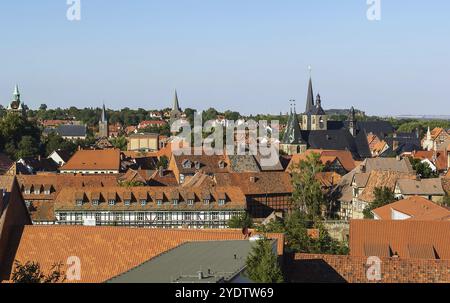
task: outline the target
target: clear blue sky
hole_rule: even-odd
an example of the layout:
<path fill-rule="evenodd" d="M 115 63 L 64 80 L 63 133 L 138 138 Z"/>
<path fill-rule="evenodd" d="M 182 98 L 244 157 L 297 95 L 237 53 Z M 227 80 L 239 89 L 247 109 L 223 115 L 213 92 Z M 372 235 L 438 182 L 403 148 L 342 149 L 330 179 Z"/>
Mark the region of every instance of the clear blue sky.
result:
<path fill-rule="evenodd" d="M 66 20 L 67 0 L 15 0 L 0 2 L 0 101 L 5 106 L 11 98 L 13 85 L 20 84 L 23 101 L 34 109 L 44 102 L 51 107 L 86 106 L 100 106 L 104 100 L 109 108 L 162 108 L 171 104 L 174 88 L 178 88 L 181 106 L 203 109 L 213 106 L 220 110 L 230 109 L 246 113 L 278 113 L 289 109 L 289 99 L 296 99 L 299 112 L 304 109 L 308 75 L 307 66 L 312 64 L 315 93 L 320 92 L 324 108 L 348 108 L 353 105 L 371 114 L 450 114 L 450 0 L 382 0 L 382 20 L 372 23 L 366 19 L 367 0 L 176 0 L 82 0 L 82 21 L 70 22 Z"/>

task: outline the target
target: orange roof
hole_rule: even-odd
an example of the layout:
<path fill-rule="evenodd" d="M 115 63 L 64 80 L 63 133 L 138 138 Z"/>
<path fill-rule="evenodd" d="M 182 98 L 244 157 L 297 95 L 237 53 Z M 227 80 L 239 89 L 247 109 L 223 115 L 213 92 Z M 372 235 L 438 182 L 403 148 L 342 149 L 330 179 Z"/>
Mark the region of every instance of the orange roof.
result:
<path fill-rule="evenodd" d="M 443 130 L 444 132 L 444 129 L 442 128 L 437 127 L 435 128 L 431 131 L 431 135 L 432 139 L 435 139 L 440 135 Z"/>
<path fill-rule="evenodd" d="M 398 211 L 411 217 L 410 220 L 428 220 L 432 221 L 441 220 L 450 220 L 450 212 L 447 208 L 442 207 L 431 201 L 426 199 L 419 196 L 414 196 L 409 198 L 395 202 L 390 204 L 373 210 L 374 213 L 382 220 L 391 220 L 392 210 Z"/>
<path fill-rule="evenodd" d="M 78 257 L 81 262 L 81 282 L 90 283 L 96 283 L 103 282 L 143 263 L 186 242 L 200 241 L 245 240 L 241 230 L 184 230 L 102 227 L 62 226 L 26 226 L 20 236 L 19 246 L 15 255 L 15 259 L 23 263 L 29 261 L 39 262 L 43 269 L 48 270 L 56 263 L 66 263 L 68 258 L 72 256 Z M 278 254 L 283 255 L 283 234 L 268 234 L 269 238 L 278 239 Z M 67 267 L 63 266 L 64 272 Z"/>
<path fill-rule="evenodd" d="M 105 150 L 80 150 L 75 153 L 71 158 L 61 169 L 62 171 L 67 170 L 74 171 L 72 170 L 78 171 L 93 170 L 91 171 L 100 170 L 111 170 L 118 171 L 120 168 L 120 150 L 116 149 L 109 149 Z"/>
<path fill-rule="evenodd" d="M 448 158 L 447 154 L 443 151 L 437 151 L 436 154 L 436 161 L 434 161 L 435 152 L 432 150 L 430 151 L 417 151 L 413 154 L 413 158 L 418 159 L 424 160 L 427 159 L 435 164 L 438 170 L 443 171 L 441 170 L 446 170 L 448 167 Z"/>
<path fill-rule="evenodd" d="M 396 254 L 402 259 L 433 259 L 437 257 L 440 259 L 450 259 L 450 221 L 426 221 L 404 220 L 352 220 L 350 223 L 350 235 L 349 244 L 351 256 L 367 256 L 390 257 Z"/>
<path fill-rule="evenodd" d="M 359 200 L 369 202 L 373 202 L 375 198 L 374 190 L 377 188 L 387 187 L 393 191 L 395 187 L 396 183 L 399 179 L 416 179 L 416 174 L 411 174 L 403 173 L 392 171 L 381 171 L 375 170 L 370 173 L 367 182 L 362 193 L 358 197 Z"/>
<path fill-rule="evenodd" d="M 342 178 L 343 177 L 335 172 L 322 172 L 316 174 L 316 179 L 320 182 L 323 187 L 332 187 L 338 185 L 341 180 Z"/>
<path fill-rule="evenodd" d="M 307 157 L 313 153 L 319 154 L 321 162 L 325 165 L 332 162 L 337 159 L 341 163 L 345 170 L 349 171 L 353 170 L 356 166 L 355 161 L 352 156 L 351 152 L 347 151 L 335 150 L 326 150 L 314 149 L 310 149 L 305 152 L 301 154 L 292 155 L 291 160 L 288 166 L 287 171 L 291 171 L 293 165 L 298 163 L 307 159 Z"/>

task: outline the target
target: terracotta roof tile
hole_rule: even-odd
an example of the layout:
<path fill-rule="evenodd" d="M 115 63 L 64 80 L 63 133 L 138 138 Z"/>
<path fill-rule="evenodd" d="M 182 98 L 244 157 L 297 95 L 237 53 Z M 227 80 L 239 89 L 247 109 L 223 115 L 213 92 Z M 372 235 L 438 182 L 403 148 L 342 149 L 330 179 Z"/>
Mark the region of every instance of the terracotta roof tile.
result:
<path fill-rule="evenodd" d="M 347 151 L 335 150 L 328 150 L 312 149 L 308 149 L 305 153 L 293 155 L 289 164 L 287 171 L 291 171 L 294 164 L 298 164 L 301 160 L 306 160 L 307 156 L 313 153 L 320 154 L 320 159 L 325 166 L 329 162 L 333 162 L 337 158 L 344 168 L 348 172 L 352 171 L 356 166 L 355 160 L 353 158 L 351 152 Z"/>
<path fill-rule="evenodd" d="M 120 168 L 120 150 L 116 149 L 108 149 L 106 150 L 80 150 L 75 153 L 71 158 L 60 170 L 110 170 L 118 171 Z"/>
<path fill-rule="evenodd" d="M 350 223 L 350 238 L 349 243 L 351 256 L 370 256 L 373 252 L 366 252 L 367 247 L 373 245 L 384 245 L 388 244 L 393 254 L 397 253 L 399 257 L 403 259 L 414 258 L 429 258 L 428 247 L 433 247 L 439 259 L 450 259 L 450 221 L 437 221 L 389 220 L 352 220 Z"/>
<path fill-rule="evenodd" d="M 409 198 L 395 202 L 379 208 L 372 210 L 381 220 L 392 220 L 392 209 L 402 213 L 412 217 L 411 220 L 450 220 L 450 211 L 447 209 L 431 201 L 426 199 L 419 196 L 414 196 Z"/>
<path fill-rule="evenodd" d="M 103 282 L 143 263 L 186 242 L 200 241 L 245 240 L 241 230 L 191 230 L 149 229 L 109 227 L 54 226 L 49 227 L 43 226 L 26 226 L 20 236 L 20 243 L 14 258 L 21 262 L 32 261 L 39 262 L 43 269 L 49 269 L 54 264 L 60 262 L 65 263 L 68 257 L 77 256 L 81 262 L 81 282 Z M 268 234 L 269 238 L 278 239 L 278 255 L 283 254 L 283 234 Z M 62 270 L 66 270 L 65 265 Z"/>
<path fill-rule="evenodd" d="M 371 172 L 363 191 L 359 196 L 358 199 L 362 201 L 369 202 L 373 202 L 375 198 L 375 193 L 374 195 L 375 188 L 379 188 L 386 187 L 393 191 L 398 180 L 401 179 L 415 179 L 417 175 L 413 174 L 402 173 L 394 171 L 379 171 L 375 170 Z"/>

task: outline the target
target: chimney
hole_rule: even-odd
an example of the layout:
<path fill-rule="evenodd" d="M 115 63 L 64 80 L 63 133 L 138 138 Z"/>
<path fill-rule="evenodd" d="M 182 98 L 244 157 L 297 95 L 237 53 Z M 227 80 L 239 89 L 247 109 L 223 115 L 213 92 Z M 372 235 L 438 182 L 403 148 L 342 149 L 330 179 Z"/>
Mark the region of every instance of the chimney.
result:
<path fill-rule="evenodd" d="M 198 278 L 199 280 L 203 280 L 204 276 L 202 271 L 198 271 L 197 274 L 198 274 Z"/>
<path fill-rule="evenodd" d="M 398 142 L 399 143 L 397 139 L 394 139 L 396 138 L 396 134 L 395 136 L 393 141 L 393 145 L 392 147 L 393 151 L 397 150 L 399 146 Z"/>

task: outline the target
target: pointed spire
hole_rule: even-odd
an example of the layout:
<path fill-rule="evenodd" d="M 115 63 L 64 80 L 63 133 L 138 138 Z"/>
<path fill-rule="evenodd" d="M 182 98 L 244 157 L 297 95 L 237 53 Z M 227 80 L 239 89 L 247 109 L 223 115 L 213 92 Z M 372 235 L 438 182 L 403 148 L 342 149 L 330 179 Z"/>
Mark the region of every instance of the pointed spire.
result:
<path fill-rule="evenodd" d="M 181 111 L 181 109 L 179 105 L 179 102 L 178 97 L 177 90 L 175 90 L 175 95 L 174 99 L 173 106 L 172 110 L 175 111 Z"/>
<path fill-rule="evenodd" d="M 14 90 L 13 97 L 14 95 L 14 101 L 19 101 L 20 99 L 20 94 L 18 85 L 16 83 Z"/>
<path fill-rule="evenodd" d="M 308 113 L 314 108 L 314 99 L 312 82 L 312 78 L 310 76 L 308 87 L 308 91 L 307 96 L 305 113 L 307 114 Z"/>
<path fill-rule="evenodd" d="M 105 103 L 103 102 L 102 114 L 101 118 L 101 122 L 105 122 L 103 123 L 107 122 L 106 116 L 106 112 Z"/>

